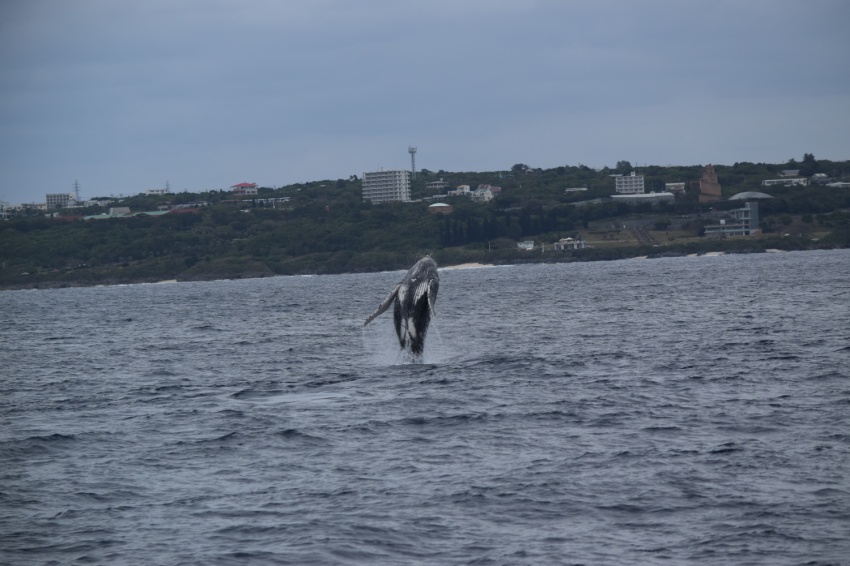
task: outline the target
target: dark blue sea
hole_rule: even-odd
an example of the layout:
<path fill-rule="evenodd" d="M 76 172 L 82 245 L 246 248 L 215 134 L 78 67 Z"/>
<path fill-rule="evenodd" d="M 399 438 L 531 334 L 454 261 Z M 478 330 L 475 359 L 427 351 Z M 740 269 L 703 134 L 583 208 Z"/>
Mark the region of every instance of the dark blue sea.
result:
<path fill-rule="evenodd" d="M 363 329 L 363 323 L 404 272 L 0 292 L 0 564 L 73 564 L 519 565 L 606 564 L 850 565 L 850 249 L 442 270 L 437 310 L 421 364 L 399 354 L 390 312 Z"/>

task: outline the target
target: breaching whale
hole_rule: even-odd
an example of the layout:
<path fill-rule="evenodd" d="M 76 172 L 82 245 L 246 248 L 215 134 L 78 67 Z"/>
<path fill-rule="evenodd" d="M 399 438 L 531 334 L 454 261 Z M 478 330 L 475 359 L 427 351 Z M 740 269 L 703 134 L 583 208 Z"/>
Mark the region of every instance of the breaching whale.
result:
<path fill-rule="evenodd" d="M 439 277 L 436 264 L 430 256 L 425 256 L 417 262 L 372 314 L 366 319 L 364 326 L 388 309 L 393 304 L 394 324 L 401 349 L 409 349 L 415 356 L 421 356 L 424 346 L 426 335 L 431 318 L 435 313 L 434 309 L 439 287 Z"/>

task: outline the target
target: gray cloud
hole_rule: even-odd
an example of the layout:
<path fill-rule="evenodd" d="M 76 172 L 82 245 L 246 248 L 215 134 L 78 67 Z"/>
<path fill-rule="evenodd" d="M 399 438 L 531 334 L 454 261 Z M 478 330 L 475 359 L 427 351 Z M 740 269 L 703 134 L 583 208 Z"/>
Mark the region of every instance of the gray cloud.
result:
<path fill-rule="evenodd" d="M 417 163 L 430 169 L 465 170 L 505 169 L 520 161 L 543 167 L 580 163 L 602 167 L 622 159 L 656 164 L 783 160 L 810 152 L 822 158 L 847 159 L 850 152 L 850 48 L 843 26 L 850 9 L 841 1 L 667 2 L 441 1 L 424 3 L 364 0 L 210 2 L 206 1 L 118 3 L 95 0 L 68 2 L 36 0 L 0 5 L 0 199 L 15 202 L 43 200 L 44 193 L 66 191 L 79 178 L 85 196 L 137 192 L 169 182 L 177 189 L 205 190 L 247 181 L 270 185 L 359 174 L 374 167 L 407 167 L 407 144 L 418 145 Z"/>

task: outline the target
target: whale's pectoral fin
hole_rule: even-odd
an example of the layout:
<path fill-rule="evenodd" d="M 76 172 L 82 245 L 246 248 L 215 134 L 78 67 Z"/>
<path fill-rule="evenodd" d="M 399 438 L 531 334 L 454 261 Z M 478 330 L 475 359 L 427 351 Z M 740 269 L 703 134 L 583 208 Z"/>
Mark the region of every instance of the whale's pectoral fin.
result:
<path fill-rule="evenodd" d="M 428 288 L 428 296 L 429 308 L 431 312 L 432 316 L 436 316 L 435 306 L 436 302 L 439 285 L 437 281 L 432 279 L 429 283 Z"/>
<path fill-rule="evenodd" d="M 429 287 L 428 280 L 419 283 L 414 291 L 413 300 L 414 305 L 418 304 L 422 297 L 428 293 Z"/>
<path fill-rule="evenodd" d="M 371 321 L 387 310 L 392 303 L 396 296 L 401 286 L 401 283 L 394 288 L 386 298 L 372 314 L 365 320 L 364 326 L 368 325 Z"/>

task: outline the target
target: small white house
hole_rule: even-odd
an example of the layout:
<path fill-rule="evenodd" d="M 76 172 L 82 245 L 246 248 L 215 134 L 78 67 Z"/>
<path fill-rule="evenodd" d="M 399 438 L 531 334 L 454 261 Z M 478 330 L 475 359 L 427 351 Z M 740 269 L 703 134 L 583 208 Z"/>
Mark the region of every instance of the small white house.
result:
<path fill-rule="evenodd" d="M 426 188 L 430 191 L 440 191 L 448 187 L 448 185 L 441 177 L 439 180 L 430 182 L 426 184 Z"/>
<path fill-rule="evenodd" d="M 488 202 L 494 198 L 494 196 L 490 189 L 483 189 L 479 188 L 469 194 L 470 199 L 475 202 Z"/>
<path fill-rule="evenodd" d="M 447 215 L 453 213 L 453 207 L 446 203 L 439 202 L 432 204 L 428 207 L 428 212 L 432 214 L 442 214 Z"/>
<path fill-rule="evenodd" d="M 575 239 L 571 237 L 563 238 L 554 244 L 554 249 L 560 251 L 582 249 L 586 247 L 584 242 L 582 238 Z"/>

